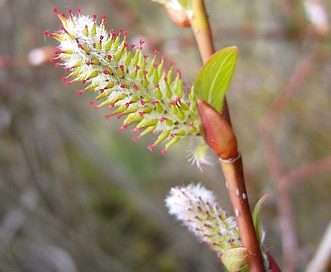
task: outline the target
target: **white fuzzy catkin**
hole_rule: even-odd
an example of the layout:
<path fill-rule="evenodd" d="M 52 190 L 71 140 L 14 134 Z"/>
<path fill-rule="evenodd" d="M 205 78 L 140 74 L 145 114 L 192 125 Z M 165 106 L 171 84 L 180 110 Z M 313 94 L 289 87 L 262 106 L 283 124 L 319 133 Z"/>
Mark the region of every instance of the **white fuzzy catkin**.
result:
<path fill-rule="evenodd" d="M 233 216 L 229 216 L 225 210 L 219 207 L 215 200 L 214 194 L 203 186 L 191 184 L 186 187 L 176 187 L 171 189 L 169 195 L 165 200 L 165 204 L 170 214 L 175 216 L 180 221 L 192 232 L 197 236 L 199 240 L 207 244 L 211 249 L 217 253 L 219 257 L 228 249 L 235 248 L 242 246 L 239 235 L 235 219 Z"/>

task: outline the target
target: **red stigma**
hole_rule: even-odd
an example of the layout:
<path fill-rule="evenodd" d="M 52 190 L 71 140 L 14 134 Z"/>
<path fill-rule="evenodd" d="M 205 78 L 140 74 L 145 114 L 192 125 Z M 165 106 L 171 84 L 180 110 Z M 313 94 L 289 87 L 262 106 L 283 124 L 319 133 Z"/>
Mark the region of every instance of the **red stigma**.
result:
<path fill-rule="evenodd" d="M 123 124 L 119 129 L 120 132 L 123 132 L 127 127 L 127 126 Z"/>
<path fill-rule="evenodd" d="M 140 50 L 144 49 L 143 48 L 143 42 L 140 42 L 140 44 L 138 48 Z M 142 41 L 142 40 L 141 39 L 141 41 Z"/>
<path fill-rule="evenodd" d="M 70 9 L 69 7 L 68 12 L 69 16 L 71 21 L 73 21 L 73 16 L 71 7 Z"/>
<path fill-rule="evenodd" d="M 138 90 L 138 86 L 135 84 L 132 86 L 134 90 Z"/>
<path fill-rule="evenodd" d="M 153 145 L 150 145 L 147 147 L 151 152 L 155 146 L 155 144 L 151 144 Z"/>
<path fill-rule="evenodd" d="M 132 135 L 133 134 L 136 133 L 140 133 L 141 129 L 139 128 L 135 128 L 131 130 Z"/>
<path fill-rule="evenodd" d="M 117 34 L 117 32 L 113 30 L 110 30 L 110 34 L 111 32 L 112 36 L 116 36 Z"/>
<path fill-rule="evenodd" d="M 176 71 L 180 79 L 182 79 L 182 73 L 180 69 L 177 69 Z"/>

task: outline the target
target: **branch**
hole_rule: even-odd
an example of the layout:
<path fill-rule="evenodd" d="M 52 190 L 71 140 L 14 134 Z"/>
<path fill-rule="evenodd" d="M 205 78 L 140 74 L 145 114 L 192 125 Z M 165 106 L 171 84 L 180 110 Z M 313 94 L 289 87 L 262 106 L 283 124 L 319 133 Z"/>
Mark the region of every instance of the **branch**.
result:
<path fill-rule="evenodd" d="M 206 63 L 212 54 L 216 53 L 215 52 L 211 30 L 208 19 L 204 2 L 204 0 L 192 0 L 193 17 L 190 22 L 191 26 L 203 63 Z M 224 97 L 222 116 L 224 117 L 231 126 L 231 122 L 229 110 L 226 97 Z"/>
<path fill-rule="evenodd" d="M 219 158 L 221 167 L 223 171 L 230 198 L 237 223 L 241 240 L 242 240 L 243 246 L 249 251 L 248 262 L 249 271 L 256 272 L 265 271 L 260 246 L 255 230 L 252 218 L 244 179 L 242 162 L 241 157 L 237 150 L 237 142 L 236 137 L 227 121 L 212 107 L 205 101 L 198 99 L 198 109 L 205 132 L 205 140 L 211 147 Z"/>

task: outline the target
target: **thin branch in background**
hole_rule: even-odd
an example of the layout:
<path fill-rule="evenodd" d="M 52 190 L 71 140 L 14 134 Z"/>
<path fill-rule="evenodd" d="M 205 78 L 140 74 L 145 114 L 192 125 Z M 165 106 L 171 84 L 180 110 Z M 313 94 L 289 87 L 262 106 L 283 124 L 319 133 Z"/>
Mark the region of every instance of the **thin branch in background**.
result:
<path fill-rule="evenodd" d="M 290 191 L 291 187 L 302 178 L 312 175 L 329 168 L 331 163 L 328 157 L 293 170 L 288 174 L 283 173 L 283 167 L 273 135 L 273 130 L 277 120 L 279 120 L 281 115 L 288 104 L 301 88 L 307 77 L 312 73 L 314 65 L 319 49 L 319 43 L 314 49 L 310 55 L 303 56 L 294 71 L 287 85 L 281 93 L 276 98 L 261 123 L 261 131 L 267 156 L 267 162 L 273 181 L 277 187 L 279 215 L 281 223 L 281 236 L 283 252 L 284 271 L 290 272 L 295 271 L 295 266 L 297 251 L 297 239 L 296 232 L 294 228 L 294 217 L 293 208 L 290 199 L 291 198 Z M 309 20 L 312 24 L 316 33 L 322 38 L 329 33 L 329 24 L 326 11 L 323 5 L 318 1 L 305 1 L 305 7 L 307 15 L 307 19 L 302 16 L 294 2 L 290 0 L 282 0 L 280 3 L 283 12 L 296 28 L 305 30 L 307 29 L 305 20 Z M 317 14 L 316 7 L 318 7 L 319 18 L 315 18 Z M 316 25 L 316 21 L 320 23 L 323 18 L 321 25 Z"/>
<path fill-rule="evenodd" d="M 294 226 L 293 208 L 290 199 L 290 187 L 285 178 L 284 180 L 283 168 L 276 144 L 273 134 L 273 129 L 277 119 L 279 119 L 282 112 L 288 103 L 299 90 L 305 79 L 313 68 L 313 58 L 309 56 L 303 58 L 296 67 L 292 75 L 288 84 L 281 93 L 277 96 L 263 120 L 261 124 L 261 130 L 267 157 L 267 162 L 271 175 L 273 181 L 276 186 L 278 197 L 278 203 L 281 237 L 283 252 L 283 261 L 284 271 L 290 272 L 295 271 L 295 263 L 297 252 L 297 237 Z"/>
<path fill-rule="evenodd" d="M 312 176 L 323 171 L 331 170 L 331 156 L 329 156 L 324 158 L 308 164 L 297 168 L 293 170 L 285 177 L 283 177 L 287 180 L 286 182 L 291 186 L 292 186 L 299 182 L 304 178 L 306 178 L 310 176 Z"/>
<path fill-rule="evenodd" d="M 210 25 L 207 16 L 205 5 L 203 0 L 192 0 L 192 4 L 193 10 L 200 11 L 194 13 L 194 16 L 191 21 L 191 26 L 203 63 L 207 62 L 211 55 L 215 53 L 215 49 L 213 44 L 213 40 Z M 223 106 L 222 115 L 225 119 L 231 125 L 231 121 L 229 109 L 226 97 L 224 99 Z"/>
<path fill-rule="evenodd" d="M 269 110 L 261 122 L 261 130 L 267 157 L 267 162 L 273 181 L 276 186 L 278 194 L 278 205 L 281 230 L 281 237 L 283 252 L 283 259 L 284 271 L 290 272 L 295 271 L 297 255 L 297 235 L 294 226 L 294 213 L 291 201 L 291 186 L 301 178 L 315 174 L 330 167 L 330 158 L 328 157 L 319 161 L 303 166 L 291 171 L 289 174 L 284 173 L 282 162 L 273 133 L 274 128 L 288 104 L 300 90 L 307 78 L 312 73 L 318 50 L 317 46 L 314 51 L 310 54 L 302 57 L 300 62 L 296 66 L 292 75 L 288 83 L 280 94 L 276 97 Z"/>
<path fill-rule="evenodd" d="M 299 2 L 291 0 L 280 0 L 279 3 L 280 7 L 284 14 L 286 19 L 290 21 L 287 22 L 290 23 L 292 27 L 299 30 L 305 28 L 303 27 L 305 24 L 305 20 L 301 14 L 300 10 L 299 9 Z"/>

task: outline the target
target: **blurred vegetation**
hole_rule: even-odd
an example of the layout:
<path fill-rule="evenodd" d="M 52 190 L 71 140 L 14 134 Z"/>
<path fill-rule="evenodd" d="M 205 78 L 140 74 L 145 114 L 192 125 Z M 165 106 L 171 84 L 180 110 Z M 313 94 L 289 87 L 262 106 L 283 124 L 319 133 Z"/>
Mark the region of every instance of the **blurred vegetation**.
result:
<path fill-rule="evenodd" d="M 192 272 L 217 271 L 221 269 L 216 256 L 169 216 L 163 204 L 163 200 L 172 186 L 200 182 L 216 192 L 222 205 L 230 209 L 221 172 L 216 164 L 202 172 L 189 164 L 187 157 L 190 144 L 185 143 L 170 149 L 165 157 L 160 154 L 160 149 L 149 152 L 146 147 L 153 140 L 147 137 L 135 144 L 131 141 L 129 132 L 118 133 L 118 120 L 105 121 L 102 110 L 96 111 L 87 105 L 88 97 L 78 98 L 74 91 L 80 89 L 78 85 L 67 87 L 60 81 L 64 71 L 47 62 L 39 66 L 32 66 L 26 58 L 32 49 L 57 45 L 53 40 L 43 38 L 43 30 L 57 30 L 60 24 L 51 9 L 56 6 L 63 12 L 69 7 L 81 9 L 83 14 L 107 15 L 107 28 L 128 30 L 132 40 L 143 37 L 147 42 L 147 50 L 158 49 L 182 69 L 186 81 L 191 84 L 201 64 L 190 30 L 177 27 L 167 17 L 162 7 L 147 0 L 97 0 L 35 1 L 0 0 L 0 246 L 0 271 L 120 271 L 188 271 Z M 271 191 L 271 196 L 263 212 L 263 221 L 267 232 L 266 245 L 277 260 L 281 261 L 281 251 L 275 189 L 268 168 L 260 130 L 261 121 L 275 98 L 289 82 L 291 74 L 302 58 L 317 50 L 313 68 L 274 126 L 274 133 L 282 162 L 287 171 L 330 155 L 331 122 L 330 118 L 331 60 L 330 38 L 320 38 L 315 35 L 305 18 L 301 1 L 294 1 L 298 17 L 288 16 L 281 4 L 287 1 L 250 1 L 206 0 L 217 49 L 233 44 L 240 48 L 238 65 L 228 95 L 232 118 L 243 156 L 251 202 L 255 203 L 264 192 Z M 299 248 L 298 269 L 302 270 L 313 254 L 330 220 L 331 194 L 330 171 L 321 171 L 296 183 L 291 192 Z M 330 15 L 331 2 L 324 1 Z"/>

